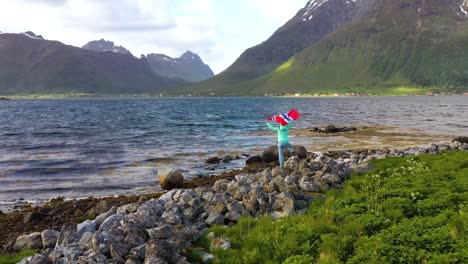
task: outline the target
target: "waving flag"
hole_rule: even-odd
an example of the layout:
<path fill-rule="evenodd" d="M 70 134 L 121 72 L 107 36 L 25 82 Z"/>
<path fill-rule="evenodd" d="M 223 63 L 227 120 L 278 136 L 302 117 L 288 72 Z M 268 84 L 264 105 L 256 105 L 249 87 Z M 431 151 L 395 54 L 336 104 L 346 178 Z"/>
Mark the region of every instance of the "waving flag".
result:
<path fill-rule="evenodd" d="M 300 117 L 301 114 L 295 109 L 293 109 L 287 113 L 281 114 L 271 117 L 266 120 L 267 122 L 272 121 L 273 121 L 280 124 L 284 126 L 288 124 L 290 122 L 296 120 Z"/>

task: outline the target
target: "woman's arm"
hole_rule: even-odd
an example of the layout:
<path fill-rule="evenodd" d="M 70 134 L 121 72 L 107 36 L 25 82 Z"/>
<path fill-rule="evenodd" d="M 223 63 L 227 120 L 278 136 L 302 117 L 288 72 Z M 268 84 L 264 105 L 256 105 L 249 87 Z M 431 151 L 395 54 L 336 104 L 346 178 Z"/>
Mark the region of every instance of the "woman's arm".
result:
<path fill-rule="evenodd" d="M 277 127 L 273 125 L 269 122 L 266 123 L 269 128 L 274 131 L 277 131 Z"/>
<path fill-rule="evenodd" d="M 291 121 L 288 123 L 289 124 L 285 126 L 287 130 L 288 129 L 291 128 L 293 124 L 293 121 Z"/>

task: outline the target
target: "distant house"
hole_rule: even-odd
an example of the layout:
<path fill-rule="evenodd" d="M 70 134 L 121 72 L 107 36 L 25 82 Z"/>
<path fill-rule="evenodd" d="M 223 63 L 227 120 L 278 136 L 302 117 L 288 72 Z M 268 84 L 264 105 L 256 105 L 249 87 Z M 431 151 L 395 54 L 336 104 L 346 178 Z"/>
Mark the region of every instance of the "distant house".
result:
<path fill-rule="evenodd" d="M 468 96 L 468 92 L 466 92 L 462 94 L 465 96 Z"/>

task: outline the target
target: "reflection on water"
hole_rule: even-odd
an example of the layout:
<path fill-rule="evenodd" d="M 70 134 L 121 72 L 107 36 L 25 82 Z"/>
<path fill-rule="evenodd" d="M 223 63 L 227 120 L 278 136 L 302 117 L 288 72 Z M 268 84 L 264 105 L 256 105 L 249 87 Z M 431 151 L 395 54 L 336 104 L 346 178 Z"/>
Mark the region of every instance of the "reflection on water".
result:
<path fill-rule="evenodd" d="M 185 170 L 187 177 L 199 174 L 212 173 L 224 168 L 241 166 L 243 161 L 239 160 L 230 165 L 209 168 L 201 161 L 211 155 L 252 153 L 274 143 L 275 135 L 260 132 L 265 130 L 264 120 L 270 116 L 296 107 L 303 115 L 295 127 L 302 128 L 324 124 L 347 125 L 381 125 L 398 126 L 400 131 L 416 129 L 442 134 L 461 135 L 468 131 L 467 97 L 357 97 L 353 98 L 249 98 L 169 99 L 85 99 L 63 100 L 20 100 L 0 102 L 0 202 L 22 197 L 27 199 L 46 198 L 61 195 L 68 197 L 80 197 L 90 195 L 106 195 L 130 193 L 156 188 L 155 177 L 158 168 L 170 164 L 175 164 Z M 307 143 L 307 138 L 298 138 L 298 142 Z M 313 138 L 317 141 L 334 141 L 326 138 L 321 139 Z"/>

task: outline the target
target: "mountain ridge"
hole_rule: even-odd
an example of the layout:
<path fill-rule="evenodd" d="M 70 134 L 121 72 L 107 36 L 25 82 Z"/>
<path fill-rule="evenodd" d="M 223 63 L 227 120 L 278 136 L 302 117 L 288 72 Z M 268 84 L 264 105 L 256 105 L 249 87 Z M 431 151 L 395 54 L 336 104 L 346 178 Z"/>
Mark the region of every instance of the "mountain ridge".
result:
<path fill-rule="evenodd" d="M 111 52 L 101 52 L 83 49 L 77 47 L 66 45 L 58 41 L 45 40 L 21 34 L 3 33 L 0 37 L 0 94 L 8 95 L 15 94 L 35 94 L 68 93 L 72 92 L 92 94 L 126 94 L 149 93 L 160 93 L 165 89 L 182 84 L 182 80 L 171 78 L 160 77 L 152 71 L 146 60 L 136 58 L 130 55 Z"/>

